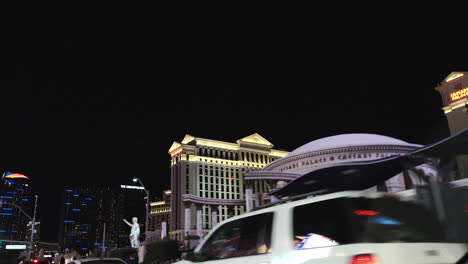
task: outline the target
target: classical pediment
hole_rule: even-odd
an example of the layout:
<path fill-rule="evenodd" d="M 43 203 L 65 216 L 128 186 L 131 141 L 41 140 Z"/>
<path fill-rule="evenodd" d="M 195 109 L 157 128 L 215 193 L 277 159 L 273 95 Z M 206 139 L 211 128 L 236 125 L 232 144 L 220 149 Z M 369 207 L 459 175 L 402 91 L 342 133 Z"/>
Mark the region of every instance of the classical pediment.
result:
<path fill-rule="evenodd" d="M 453 72 L 451 73 L 445 78 L 443 82 L 445 83 L 465 76 L 465 77 L 468 76 L 468 72 Z"/>
<path fill-rule="evenodd" d="M 274 147 L 273 146 L 273 144 L 267 140 L 257 133 L 255 133 L 251 135 L 238 140 L 237 141 L 238 144 L 242 144 L 243 143 L 259 145 L 267 146 L 270 148 Z"/>
<path fill-rule="evenodd" d="M 185 136 L 181 143 L 184 144 L 188 144 L 192 141 L 195 140 L 195 137 L 192 136 L 188 134 L 186 135 Z"/>
<path fill-rule="evenodd" d="M 168 152 L 169 153 L 170 153 L 176 149 L 181 146 L 181 144 L 177 142 L 174 142 L 171 146 Z"/>

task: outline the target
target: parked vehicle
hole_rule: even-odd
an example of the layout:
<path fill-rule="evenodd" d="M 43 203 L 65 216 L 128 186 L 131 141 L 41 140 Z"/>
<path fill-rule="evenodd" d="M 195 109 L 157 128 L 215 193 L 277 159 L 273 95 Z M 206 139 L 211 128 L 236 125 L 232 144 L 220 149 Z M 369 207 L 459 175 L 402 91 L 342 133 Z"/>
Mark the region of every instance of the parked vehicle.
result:
<path fill-rule="evenodd" d="M 178 264 L 201 263 L 234 264 L 238 263 L 247 264 L 269 263 L 274 264 L 299 263 L 303 264 L 322 263 L 365 263 L 369 264 L 376 263 L 385 264 L 400 263 L 455 263 L 467 250 L 466 244 L 458 243 L 451 243 L 446 240 L 443 229 L 436 216 L 420 205 L 413 202 L 400 200 L 397 195 L 380 192 L 348 191 L 316 196 L 299 200 L 290 199 L 279 204 L 257 210 L 228 219 L 213 229 L 196 249 Z"/>

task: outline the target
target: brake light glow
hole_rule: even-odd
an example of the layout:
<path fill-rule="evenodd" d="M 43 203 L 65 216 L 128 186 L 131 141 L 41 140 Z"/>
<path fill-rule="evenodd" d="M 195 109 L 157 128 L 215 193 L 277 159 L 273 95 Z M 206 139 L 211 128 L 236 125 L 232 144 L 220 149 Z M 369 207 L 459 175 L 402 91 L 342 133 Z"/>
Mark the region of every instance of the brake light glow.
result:
<path fill-rule="evenodd" d="M 34 259 L 33 261 L 34 263 L 38 263 L 38 259 Z"/>
<path fill-rule="evenodd" d="M 353 213 L 357 215 L 369 215 L 367 216 L 377 215 L 381 213 L 376 211 L 370 210 L 355 210 Z"/>
<path fill-rule="evenodd" d="M 351 264 L 379 264 L 379 262 L 376 257 L 375 257 L 371 254 L 362 254 L 354 256 L 351 260 Z"/>

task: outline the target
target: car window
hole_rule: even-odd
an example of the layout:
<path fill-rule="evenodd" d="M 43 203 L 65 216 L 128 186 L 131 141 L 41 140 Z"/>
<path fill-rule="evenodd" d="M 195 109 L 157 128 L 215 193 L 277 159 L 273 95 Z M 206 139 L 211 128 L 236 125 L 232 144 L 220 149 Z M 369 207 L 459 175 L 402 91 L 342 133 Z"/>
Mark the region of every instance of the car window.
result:
<path fill-rule="evenodd" d="M 269 253 L 271 249 L 271 232 L 273 217 L 273 213 L 266 213 L 240 219 L 226 223 L 217 230 L 202 247 L 199 252 L 200 256 L 205 260 L 212 260 L 253 255 Z"/>
<path fill-rule="evenodd" d="M 338 198 L 295 207 L 293 213 L 293 236 L 295 249 L 320 247 L 363 242 L 374 242 L 378 243 L 391 242 L 438 242 L 443 241 L 442 227 L 438 223 L 437 218 L 423 207 L 411 202 L 405 202 L 392 198 Z"/>
<path fill-rule="evenodd" d="M 445 241 L 442 224 L 440 225 L 435 214 L 432 213 L 422 206 L 413 202 L 405 202 L 392 198 L 366 199 L 368 198 L 355 198 L 349 199 L 352 221 L 357 241 L 368 242 L 441 242 Z"/>
<path fill-rule="evenodd" d="M 346 221 L 347 216 L 345 211 L 343 210 L 344 206 L 342 198 L 329 200 L 298 206 L 293 209 L 293 235 L 294 245 L 296 249 L 321 247 L 328 246 L 332 246 L 342 244 L 346 244 L 351 242 L 351 233 L 347 224 Z"/>

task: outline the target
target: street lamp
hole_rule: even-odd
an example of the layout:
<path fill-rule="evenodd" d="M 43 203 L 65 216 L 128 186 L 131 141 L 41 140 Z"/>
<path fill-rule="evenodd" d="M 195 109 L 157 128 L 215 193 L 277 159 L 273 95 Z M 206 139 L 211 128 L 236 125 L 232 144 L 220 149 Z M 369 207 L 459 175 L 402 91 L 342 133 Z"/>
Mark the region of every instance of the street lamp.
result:
<path fill-rule="evenodd" d="M 15 204 L 11 203 L 4 202 L 0 200 L 0 207 L 3 205 L 10 205 L 15 207 L 21 211 L 31 222 L 31 233 L 30 244 L 31 250 L 33 250 L 34 240 L 34 235 L 35 223 L 36 215 L 37 203 L 38 195 L 35 195 L 35 203 L 33 217 L 31 218 L 22 208 Z"/>
<path fill-rule="evenodd" d="M 139 183 L 144 190 L 146 194 L 145 200 L 146 198 L 146 209 L 145 226 L 145 239 L 146 241 L 146 236 L 148 232 L 149 224 L 148 226 L 149 214 L 150 198 L 149 194 L 149 190 L 147 190 L 145 186 L 144 186 L 142 182 L 139 178 L 135 178 L 134 177 L 133 182 L 139 182 Z"/>

